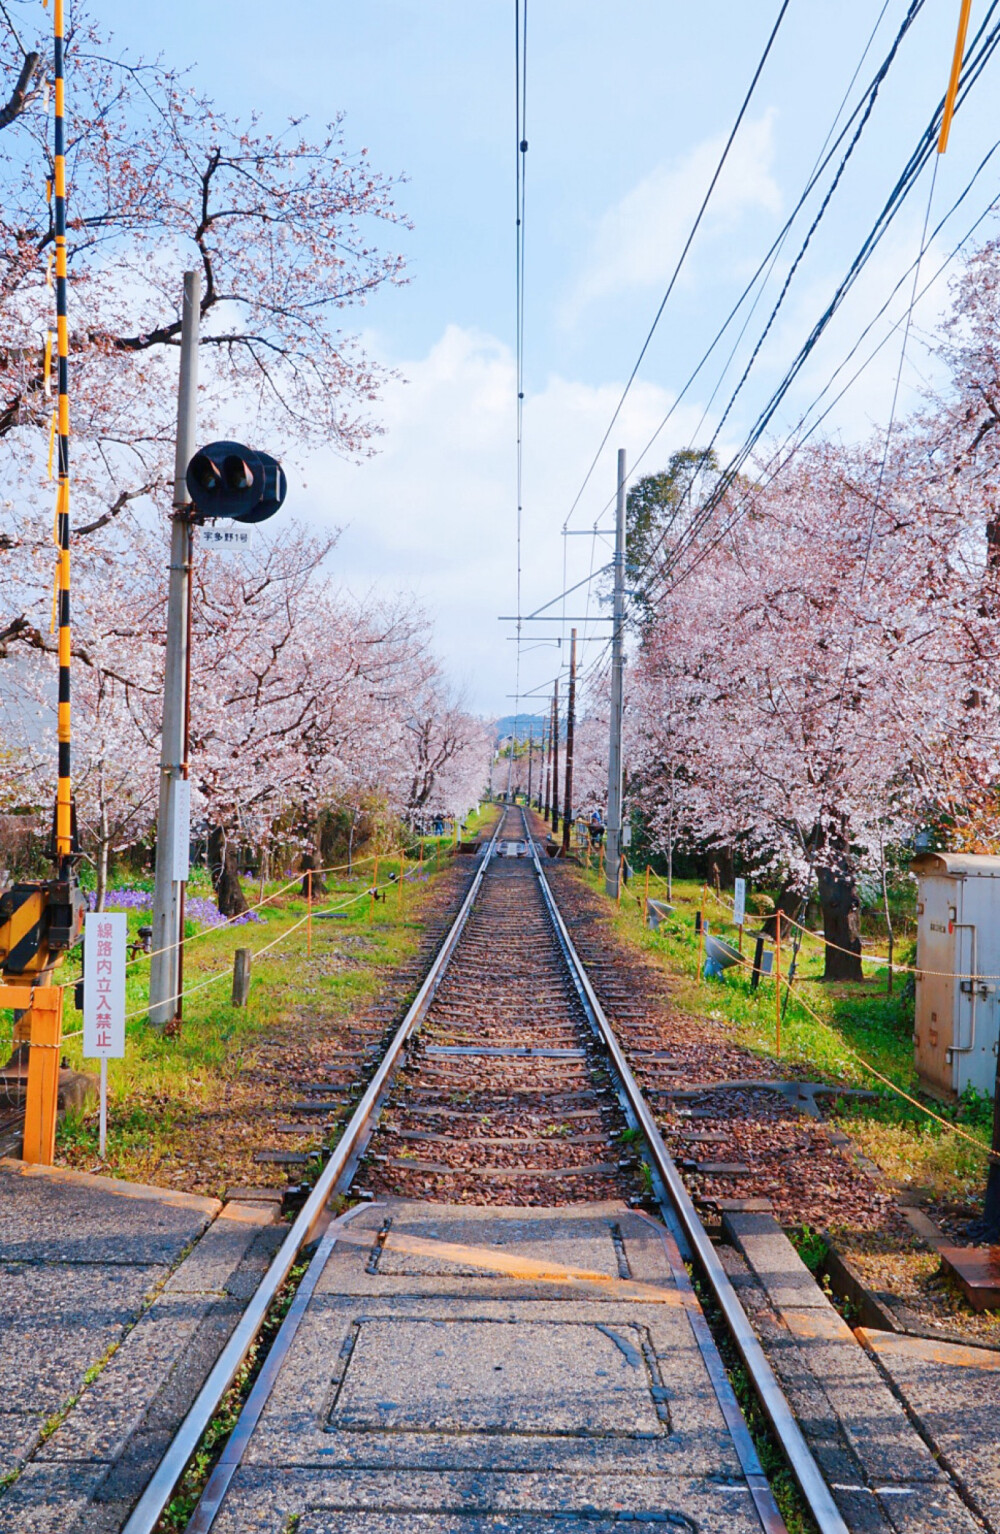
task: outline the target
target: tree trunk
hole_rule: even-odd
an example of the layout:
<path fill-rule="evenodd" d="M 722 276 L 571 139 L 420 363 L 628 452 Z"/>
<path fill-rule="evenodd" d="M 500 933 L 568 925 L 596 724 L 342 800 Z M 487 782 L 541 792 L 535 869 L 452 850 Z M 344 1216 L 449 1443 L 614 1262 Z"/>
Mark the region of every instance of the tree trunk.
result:
<path fill-rule="evenodd" d="M 216 893 L 218 909 L 221 915 L 232 918 L 250 910 L 239 882 L 236 845 L 229 839 L 224 828 L 216 826 L 210 832 L 208 846 L 209 867 Z"/>
<path fill-rule="evenodd" d="M 107 892 L 109 856 L 109 841 L 103 834 L 103 827 L 102 834 L 98 847 L 97 857 L 96 880 L 95 912 L 104 912 Z"/>
<path fill-rule="evenodd" d="M 888 946 L 887 995 L 891 996 L 893 991 L 893 968 L 894 934 L 888 897 L 887 871 L 884 844 L 882 840 L 880 825 L 880 866 L 884 912 L 887 929 Z"/>
<path fill-rule="evenodd" d="M 826 940 L 824 976 L 825 981 L 859 981 L 863 979 L 861 959 L 860 903 L 853 869 L 843 842 L 839 847 L 828 837 L 824 861 L 817 864 L 817 884 L 823 919 L 824 936 Z"/>
<path fill-rule="evenodd" d="M 764 920 L 760 929 L 761 933 L 773 939 L 776 935 L 778 911 L 795 921 L 799 920 L 800 896 L 792 881 L 786 878 L 783 883 L 776 905 L 775 911 Z M 791 931 L 793 938 L 795 929 L 791 927 L 786 927 L 783 922 L 783 933 L 787 937 Z"/>
<path fill-rule="evenodd" d="M 107 803 L 104 793 L 104 775 L 103 762 L 99 765 L 98 784 L 100 799 L 96 880 L 95 912 L 103 912 L 105 908 L 107 886 L 110 840 Z"/>
<path fill-rule="evenodd" d="M 309 883 L 308 874 L 312 870 L 311 891 L 313 897 L 321 894 L 326 895 L 329 891 L 322 877 L 315 870 L 322 868 L 322 861 L 317 853 L 314 851 L 303 854 L 301 860 L 301 866 L 303 873 L 301 892 L 304 896 L 309 894 Z"/>

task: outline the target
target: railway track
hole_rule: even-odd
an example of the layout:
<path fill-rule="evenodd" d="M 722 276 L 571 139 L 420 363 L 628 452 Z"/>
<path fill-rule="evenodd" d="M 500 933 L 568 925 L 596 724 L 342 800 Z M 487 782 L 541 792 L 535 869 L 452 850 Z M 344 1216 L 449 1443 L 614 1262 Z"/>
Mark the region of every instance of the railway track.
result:
<path fill-rule="evenodd" d="M 693 1260 L 707 1283 L 821 1533 L 847 1534 L 840 1514 L 686 1191 L 654 1118 L 575 949 L 552 892 L 526 814 L 505 810 L 490 841 L 482 849 L 466 896 L 411 1006 L 395 1030 L 304 1207 L 125 1526 L 124 1534 L 150 1534 L 298 1256 L 322 1228 L 327 1204 L 334 1195 L 451 1205 L 607 1207 L 607 1200 L 657 1204 L 671 1272 L 760 1520 L 770 1534 L 784 1527 L 682 1259 Z M 189 1528 L 196 1534 L 210 1530 L 343 1226 L 335 1220 L 320 1244 L 225 1452 L 209 1481 Z"/>
<path fill-rule="evenodd" d="M 363 1181 L 375 1194 L 453 1202 L 555 1205 L 620 1197 L 639 1202 L 641 1191 L 635 1154 L 623 1151 L 622 1135 L 628 1126 L 588 1016 L 554 935 L 529 844 L 522 811 L 509 811 L 489 872 L 428 1013 L 395 1079 L 362 1170 Z"/>

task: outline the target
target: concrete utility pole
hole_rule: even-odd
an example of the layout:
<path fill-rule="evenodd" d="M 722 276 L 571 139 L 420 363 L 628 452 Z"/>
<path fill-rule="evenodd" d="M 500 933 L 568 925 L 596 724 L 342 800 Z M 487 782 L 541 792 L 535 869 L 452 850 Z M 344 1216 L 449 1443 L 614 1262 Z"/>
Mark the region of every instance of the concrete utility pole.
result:
<path fill-rule="evenodd" d="M 193 533 L 185 475 L 196 448 L 197 368 L 201 288 L 199 271 L 184 273 L 174 491 L 170 554 L 160 782 L 157 830 L 149 1016 L 155 1026 L 163 1028 L 177 1015 L 178 963 L 183 885 L 186 880 L 189 837 L 189 791 L 186 786 L 185 737 Z"/>
<path fill-rule="evenodd" d="M 577 631 L 575 627 L 571 631 L 569 686 L 567 706 L 566 752 L 563 835 L 562 842 L 564 855 L 570 852 L 570 838 L 573 815 L 573 779 L 576 678 Z"/>
<path fill-rule="evenodd" d="M 605 864 L 606 894 L 617 899 L 621 874 L 623 773 L 622 752 L 624 608 L 625 568 L 626 452 L 619 448 L 614 567 L 614 590 L 607 816 L 607 847 Z"/>
<path fill-rule="evenodd" d="M 543 730 L 543 741 L 542 748 L 543 758 L 544 780 L 542 812 L 543 818 L 548 824 L 550 813 L 550 788 L 551 778 L 550 747 L 551 743 L 549 730 L 547 726 Z"/>
<path fill-rule="evenodd" d="M 554 688 L 552 710 L 553 714 L 552 733 L 553 768 L 552 777 L 552 828 L 553 836 L 558 838 L 559 830 L 559 683 L 557 678 L 554 683 Z"/>
<path fill-rule="evenodd" d="M 533 749 L 533 720 L 529 726 L 528 774 L 527 777 L 527 807 L 531 809 L 532 781 Z"/>

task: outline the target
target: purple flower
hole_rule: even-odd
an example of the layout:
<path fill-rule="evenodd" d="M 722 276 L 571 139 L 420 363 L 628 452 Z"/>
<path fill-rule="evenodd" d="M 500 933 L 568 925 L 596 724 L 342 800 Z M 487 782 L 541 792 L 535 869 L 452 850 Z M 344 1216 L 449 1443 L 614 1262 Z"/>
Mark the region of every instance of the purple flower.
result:
<path fill-rule="evenodd" d="M 265 919 L 254 912 L 248 912 L 230 921 L 219 913 L 214 901 L 204 896 L 189 895 L 185 903 L 185 916 L 203 927 L 213 928 L 228 925 L 241 925 L 250 922 L 265 924 Z M 141 912 L 152 911 L 153 895 L 151 891 L 135 888 L 118 888 L 107 892 L 105 904 L 107 911 Z M 94 911 L 96 907 L 96 892 L 87 892 L 87 910 Z"/>

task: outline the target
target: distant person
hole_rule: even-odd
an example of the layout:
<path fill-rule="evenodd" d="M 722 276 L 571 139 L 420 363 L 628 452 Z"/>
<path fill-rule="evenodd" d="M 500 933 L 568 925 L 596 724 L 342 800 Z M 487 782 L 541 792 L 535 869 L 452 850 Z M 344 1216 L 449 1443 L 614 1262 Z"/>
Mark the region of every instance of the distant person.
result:
<path fill-rule="evenodd" d="M 605 827 L 599 810 L 595 809 L 591 815 L 588 829 L 592 848 L 596 850 L 602 844 L 605 831 Z"/>

